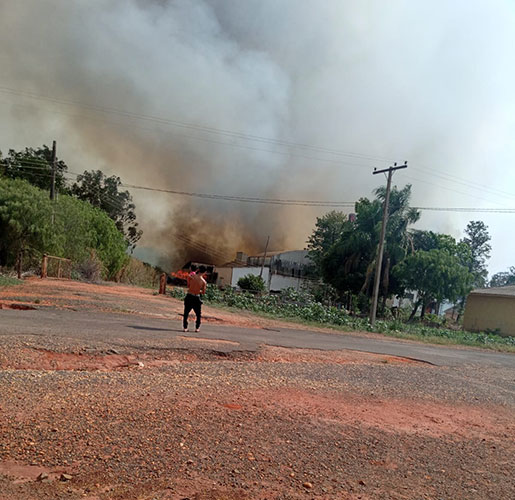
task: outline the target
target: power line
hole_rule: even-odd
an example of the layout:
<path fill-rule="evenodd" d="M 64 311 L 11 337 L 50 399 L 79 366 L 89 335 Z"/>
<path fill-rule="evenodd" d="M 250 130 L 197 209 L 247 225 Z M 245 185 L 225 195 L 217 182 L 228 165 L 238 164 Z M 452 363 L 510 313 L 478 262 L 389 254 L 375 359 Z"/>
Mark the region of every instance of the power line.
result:
<path fill-rule="evenodd" d="M 321 207 L 354 208 L 357 202 L 353 201 L 302 200 L 298 199 L 280 199 L 249 197 L 203 193 L 199 193 L 135 185 L 122 183 L 121 186 L 130 189 L 139 189 L 149 191 L 159 192 L 176 195 L 228 201 L 265 204 Z M 419 206 L 413 206 L 412 208 L 422 211 L 459 212 L 470 213 L 515 213 L 515 208 L 501 208 L 459 207 L 441 207 Z M 116 206 L 120 206 L 120 201 L 108 193 L 102 194 Z M 51 174 L 42 172 L 30 174 L 43 177 L 47 177 Z M 66 174 L 79 175 L 83 175 L 73 172 L 65 172 Z M 75 180 L 65 176 L 65 180 Z M 38 167 L 22 167 L 32 169 Z"/>
<path fill-rule="evenodd" d="M 446 173 L 441 171 L 436 172 L 434 171 L 438 169 L 427 167 L 429 166 L 421 165 L 417 167 L 412 167 L 415 169 L 423 172 L 427 171 L 429 173 L 427 175 L 437 176 L 445 180 L 466 186 L 478 190 L 482 192 L 490 192 L 493 194 L 503 196 L 509 198 L 515 198 L 515 193 L 512 193 L 494 188 L 487 187 L 483 184 L 472 181 L 467 179 L 463 179 L 450 173 Z"/>
<path fill-rule="evenodd" d="M 74 106 L 106 114 L 113 114 L 133 119 L 148 121 L 160 124 L 169 125 L 222 136 L 240 140 L 252 141 L 265 144 L 299 149 L 303 151 L 311 151 L 333 155 L 334 158 L 322 158 L 284 151 L 258 148 L 240 144 L 223 142 L 198 136 L 181 135 L 184 137 L 232 147 L 302 158 L 324 162 L 363 167 L 370 167 L 370 165 L 359 163 L 350 163 L 339 160 L 334 157 L 345 157 L 370 161 L 392 161 L 389 158 L 341 150 L 325 147 L 243 133 L 214 127 L 198 125 L 151 115 L 140 114 L 109 107 L 105 107 L 84 103 L 77 101 L 56 98 L 19 90 L 7 87 L 0 86 L 0 92 L 11 95 L 46 101 L 56 104 Z M 461 184 L 473 189 L 515 199 L 514 194 L 486 187 L 480 184 L 465 180 L 453 175 L 444 173 L 436 173 L 431 169 L 432 174 L 454 183 Z M 469 193 L 465 193 L 433 183 L 433 185 L 468 196 L 479 199 L 484 199 Z M 424 166 L 418 167 L 414 166 L 413 169 L 423 171 L 429 168 Z M 58 111 L 52 110 L 50 111 L 59 113 Z M 416 179 L 423 182 L 427 181 Z"/>
<path fill-rule="evenodd" d="M 456 212 L 479 213 L 515 213 L 515 208 L 488 208 L 466 207 L 410 207 L 422 211 L 435 211 Z"/>
<path fill-rule="evenodd" d="M 57 98 L 11 88 L 0 85 L 0 92 L 7 94 L 13 95 L 60 104 L 71 106 L 77 106 L 85 109 L 122 116 L 130 118 L 175 126 L 188 129 L 240 139 L 265 143 L 326 153 L 334 155 L 378 161 L 387 161 L 386 158 L 324 147 L 272 138 L 209 126 L 197 125 L 183 121 L 175 120 L 157 116 L 142 114 L 110 107 L 94 105 L 72 100 Z"/>
<path fill-rule="evenodd" d="M 160 188 L 154 188 L 146 186 L 141 186 L 130 184 L 122 184 L 120 186 L 131 189 L 138 189 L 192 197 L 211 199 L 215 199 L 251 203 L 257 203 L 283 205 L 325 206 L 338 206 L 342 207 L 349 206 L 354 206 L 355 202 L 322 201 L 320 200 L 304 200 L 282 199 L 276 199 L 252 197 L 237 196 L 190 192 Z"/>
<path fill-rule="evenodd" d="M 139 189 L 187 196 L 230 201 L 253 203 L 275 204 L 300 206 L 339 207 L 343 208 L 354 207 L 357 201 L 338 201 L 316 200 L 271 199 L 252 197 L 243 197 L 203 193 L 198 193 L 173 190 L 161 188 L 154 188 L 146 186 L 140 186 L 128 184 L 122 184 L 123 187 L 135 189 Z M 411 207 L 423 211 L 431 210 L 436 211 L 477 212 L 482 213 L 511 213 L 515 212 L 515 208 L 489 208 L 467 207 L 419 207 Z"/>
<path fill-rule="evenodd" d="M 457 190 L 447 186 L 443 186 L 430 181 L 413 177 L 408 175 L 404 175 L 405 178 L 413 180 L 419 182 L 437 187 L 441 189 L 463 195 L 468 197 L 472 197 L 485 202 L 492 203 L 492 200 L 481 197 Z M 498 204 L 494 202 L 493 203 Z"/>
<path fill-rule="evenodd" d="M 295 153 L 290 150 L 288 151 L 283 151 L 270 149 L 260 148 L 233 142 L 225 142 L 211 138 L 195 135 L 191 135 L 174 133 L 174 136 L 188 139 L 192 139 L 213 144 L 228 146 L 232 148 L 271 153 L 285 156 L 302 158 L 319 162 L 330 163 L 341 165 L 363 167 L 370 167 L 370 165 L 359 163 L 351 163 L 347 161 L 339 160 L 332 158 L 324 158 Z M 60 114 L 67 116 L 78 116 L 92 120 L 117 125 L 123 125 L 119 122 L 93 116 L 81 115 L 74 113 L 59 111 L 54 109 L 44 108 L 53 113 Z M 150 131 L 155 131 L 154 129 L 139 125 L 135 125 L 140 129 Z M 361 158 L 357 155 L 355 159 L 362 159 L 372 161 L 367 158 Z M 376 161 L 385 161 L 383 160 L 373 160 Z M 18 104 L 19 106 L 23 106 L 23 104 Z"/>

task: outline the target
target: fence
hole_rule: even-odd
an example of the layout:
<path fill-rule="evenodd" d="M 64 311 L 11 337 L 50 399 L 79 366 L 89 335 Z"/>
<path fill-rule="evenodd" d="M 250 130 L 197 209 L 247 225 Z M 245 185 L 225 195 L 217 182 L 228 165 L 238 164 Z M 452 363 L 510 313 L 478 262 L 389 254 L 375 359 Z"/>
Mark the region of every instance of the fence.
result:
<path fill-rule="evenodd" d="M 72 261 L 69 259 L 63 258 L 47 255 L 43 255 L 42 263 L 41 268 L 41 278 L 54 277 L 59 279 L 64 278 L 71 279 L 72 265 Z"/>

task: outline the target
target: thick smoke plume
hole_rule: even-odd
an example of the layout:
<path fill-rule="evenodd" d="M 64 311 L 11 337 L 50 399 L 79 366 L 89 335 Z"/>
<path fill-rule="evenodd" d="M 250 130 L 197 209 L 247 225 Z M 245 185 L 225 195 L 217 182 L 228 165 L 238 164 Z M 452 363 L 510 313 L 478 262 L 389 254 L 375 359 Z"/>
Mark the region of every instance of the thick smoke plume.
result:
<path fill-rule="evenodd" d="M 383 180 L 371 175 L 372 168 L 407 159 L 413 167 L 395 179 L 398 184 L 413 183 L 415 205 L 493 206 L 510 204 L 511 194 L 494 194 L 507 183 L 492 176 L 478 178 L 487 163 L 498 178 L 506 175 L 499 165 L 514 159 L 514 150 L 505 148 L 505 141 L 514 134 L 513 110 L 505 105 L 515 83 L 512 68 L 514 14 L 509 2 L 498 1 L 488 5 L 481 2 L 378 2 L 230 0 L 99 0 L 93 3 L 58 0 L 0 1 L 0 112 L 0 149 L 36 146 L 57 139 L 59 154 L 75 172 L 93 168 L 119 175 L 125 183 L 193 192 L 273 198 L 320 199 L 351 201 L 367 195 Z M 224 262 L 234 257 L 235 251 L 260 252 L 270 234 L 272 249 L 302 248 L 321 208 L 240 203 L 132 190 L 144 235 L 139 253 L 172 268 L 190 259 Z M 469 216 L 423 216 L 425 226 L 459 235 Z M 457 183 L 464 178 L 479 182 L 492 191 Z M 495 236 L 495 221 L 488 221 Z"/>

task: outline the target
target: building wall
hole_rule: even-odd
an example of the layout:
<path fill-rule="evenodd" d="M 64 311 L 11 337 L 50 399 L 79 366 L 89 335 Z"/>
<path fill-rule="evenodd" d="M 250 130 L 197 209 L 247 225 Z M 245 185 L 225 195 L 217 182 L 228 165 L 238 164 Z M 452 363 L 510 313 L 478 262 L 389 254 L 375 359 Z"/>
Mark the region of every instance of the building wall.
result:
<path fill-rule="evenodd" d="M 233 287 L 236 287 L 239 279 L 247 275 L 252 275 L 259 276 L 261 271 L 261 267 L 243 267 L 239 268 L 235 267 L 236 268 L 232 268 L 232 277 L 230 285 Z M 266 284 L 268 280 L 269 269 L 265 267 L 263 269 L 262 278 Z"/>
<path fill-rule="evenodd" d="M 483 331 L 488 329 L 492 330 L 499 329 L 503 336 L 515 336 L 515 297 L 489 296 L 472 294 L 468 296 L 464 317 L 464 329 L 471 331 Z"/>
<path fill-rule="evenodd" d="M 215 269 L 218 274 L 217 283 L 215 283 L 219 286 L 233 286 L 231 285 L 232 279 L 232 274 L 233 268 L 231 267 L 220 267 Z"/>
<path fill-rule="evenodd" d="M 281 253 L 275 255 L 274 258 L 284 260 L 286 261 L 303 265 L 307 265 L 311 263 L 307 256 L 308 252 L 305 250 L 294 250 L 292 251 L 288 251 Z"/>
<path fill-rule="evenodd" d="M 269 291 L 279 291 L 286 288 L 293 287 L 296 291 L 300 290 L 301 286 L 304 281 L 302 278 L 298 278 L 289 276 L 285 276 L 277 274 L 272 274 L 271 279 L 269 285 Z"/>

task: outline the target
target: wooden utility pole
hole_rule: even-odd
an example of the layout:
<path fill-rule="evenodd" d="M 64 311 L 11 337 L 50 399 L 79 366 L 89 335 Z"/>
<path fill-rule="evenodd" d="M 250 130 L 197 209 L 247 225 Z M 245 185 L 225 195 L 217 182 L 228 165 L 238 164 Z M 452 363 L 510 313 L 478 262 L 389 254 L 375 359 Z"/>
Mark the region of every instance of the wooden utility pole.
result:
<path fill-rule="evenodd" d="M 48 257 L 47 255 L 43 255 L 42 261 L 41 272 L 41 277 L 42 279 L 47 278 L 48 274 Z"/>
<path fill-rule="evenodd" d="M 374 169 L 373 175 L 384 173 L 388 173 L 387 182 L 386 193 L 383 208 L 383 214 L 381 231 L 376 260 L 372 306 L 370 313 L 370 324 L 373 326 L 375 322 L 377 309 L 379 289 L 383 255 L 385 235 L 388 217 L 389 202 L 391 186 L 391 182 L 394 171 L 401 169 L 407 168 L 407 161 L 404 165 L 398 166 L 394 162 L 394 166 L 387 169 L 378 170 Z"/>
<path fill-rule="evenodd" d="M 55 189 L 56 167 L 57 167 L 56 160 L 56 142 L 54 139 L 53 143 L 52 152 L 52 175 L 51 180 L 50 195 L 50 199 L 53 200 L 55 199 Z"/>
<path fill-rule="evenodd" d="M 264 268 L 265 261 L 267 253 L 268 245 L 269 245 L 270 235 L 269 237 L 268 235 L 267 240 L 265 247 L 262 263 L 259 277 L 262 278 L 262 276 Z"/>
<path fill-rule="evenodd" d="M 159 294 L 164 294 L 166 293 L 167 275 L 166 273 L 162 273 L 160 277 L 160 283 L 159 290 Z"/>

